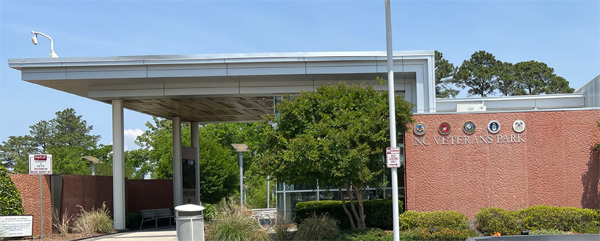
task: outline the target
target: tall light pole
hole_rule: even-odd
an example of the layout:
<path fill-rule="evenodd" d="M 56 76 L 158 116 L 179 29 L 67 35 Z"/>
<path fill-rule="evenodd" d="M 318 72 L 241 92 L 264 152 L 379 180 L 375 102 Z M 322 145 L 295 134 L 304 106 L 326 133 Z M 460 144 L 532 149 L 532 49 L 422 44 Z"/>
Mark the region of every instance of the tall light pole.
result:
<path fill-rule="evenodd" d="M 240 144 L 232 144 L 232 145 L 236 152 L 238 152 L 239 165 L 240 181 L 240 208 L 243 209 L 244 198 L 243 187 L 243 152 L 245 152 L 249 151 L 249 149 L 247 145 L 242 143 Z"/>
<path fill-rule="evenodd" d="M 95 165 L 101 163 L 101 162 L 98 158 L 90 156 L 84 156 L 81 158 L 83 158 L 91 162 L 91 175 L 94 176 L 95 176 Z"/>
<path fill-rule="evenodd" d="M 32 38 L 32 43 L 35 45 L 37 45 L 38 42 L 37 35 L 40 35 L 45 37 L 49 39 L 51 44 L 50 54 L 50 58 L 58 58 L 58 55 L 54 52 L 53 47 L 53 39 L 49 36 L 43 33 L 35 31 L 30 32 L 35 35 Z"/>
<path fill-rule="evenodd" d="M 396 139 L 395 100 L 395 89 L 394 82 L 393 61 L 392 36 L 391 19 L 390 0 L 385 0 L 386 31 L 387 64 L 388 74 L 388 86 L 389 108 L 390 136 L 390 147 L 394 148 L 397 147 Z M 397 167 L 391 168 L 392 188 L 393 222 L 393 233 L 394 241 L 399 241 L 399 218 L 398 195 L 398 188 Z"/>

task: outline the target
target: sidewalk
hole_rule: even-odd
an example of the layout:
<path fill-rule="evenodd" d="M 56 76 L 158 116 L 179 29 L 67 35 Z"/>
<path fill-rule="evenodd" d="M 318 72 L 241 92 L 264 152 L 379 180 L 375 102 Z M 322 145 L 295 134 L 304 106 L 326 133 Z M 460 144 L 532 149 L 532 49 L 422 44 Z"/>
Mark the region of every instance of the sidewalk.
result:
<path fill-rule="evenodd" d="M 82 240 L 89 241 L 143 241 L 177 241 L 177 236 L 175 226 L 171 226 L 173 227 L 163 229 L 159 229 L 139 230 L 120 233 L 98 237 L 91 238 Z"/>

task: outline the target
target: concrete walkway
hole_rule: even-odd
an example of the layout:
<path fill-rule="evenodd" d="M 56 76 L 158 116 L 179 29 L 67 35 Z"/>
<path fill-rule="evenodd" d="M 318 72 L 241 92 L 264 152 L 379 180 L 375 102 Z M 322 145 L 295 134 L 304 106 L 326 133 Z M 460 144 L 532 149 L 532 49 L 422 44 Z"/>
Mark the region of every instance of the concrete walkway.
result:
<path fill-rule="evenodd" d="M 177 236 L 175 226 L 170 227 L 172 228 L 158 229 L 149 229 L 145 230 L 133 231 L 126 232 L 109 235 L 85 239 L 85 241 L 129 241 L 177 241 Z"/>

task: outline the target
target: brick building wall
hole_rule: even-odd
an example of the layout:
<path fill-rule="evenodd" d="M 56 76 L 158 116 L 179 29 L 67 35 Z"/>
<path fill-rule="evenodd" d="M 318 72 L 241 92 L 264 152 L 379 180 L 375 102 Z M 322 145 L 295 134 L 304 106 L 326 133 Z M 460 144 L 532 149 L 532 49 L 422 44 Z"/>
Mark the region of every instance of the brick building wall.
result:
<path fill-rule="evenodd" d="M 592 146 L 600 141 L 600 135 L 597 122 L 600 117 L 600 110 L 580 110 L 576 111 L 543 111 L 500 113 L 492 113 L 428 114 L 415 116 L 416 123 L 423 123 L 426 127 L 426 133 L 420 136 L 411 132 L 405 135 L 406 163 L 406 209 L 416 211 L 453 210 L 467 214 L 471 219 L 482 207 L 498 207 L 513 210 L 536 205 L 567 206 L 589 208 L 600 208 L 599 177 L 600 168 L 598 152 L 592 151 Z M 496 120 L 502 125 L 498 134 L 491 134 L 486 127 L 491 120 Z M 475 133 L 468 135 L 461 129 L 466 121 L 472 121 L 476 126 Z M 437 131 L 442 122 L 448 122 L 452 128 L 450 134 L 444 136 Z M 526 128 L 521 134 L 513 130 L 514 120 L 524 120 Z"/>

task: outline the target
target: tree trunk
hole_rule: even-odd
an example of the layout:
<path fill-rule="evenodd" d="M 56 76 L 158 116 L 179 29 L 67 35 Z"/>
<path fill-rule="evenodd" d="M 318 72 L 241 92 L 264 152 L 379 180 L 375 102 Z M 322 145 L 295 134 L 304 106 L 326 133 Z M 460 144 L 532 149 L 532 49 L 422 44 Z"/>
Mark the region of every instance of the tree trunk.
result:
<path fill-rule="evenodd" d="M 354 203 L 354 197 L 353 192 L 349 184 L 345 184 L 346 188 L 347 191 L 350 198 L 351 209 L 357 222 L 357 229 L 360 230 L 365 229 L 364 221 L 362 222 L 362 226 L 360 217 L 357 212 Z"/>
<path fill-rule="evenodd" d="M 344 194 L 341 188 L 338 188 L 342 202 L 342 206 L 344 211 L 348 217 L 350 221 L 351 226 L 351 230 L 356 230 L 356 226 L 354 222 L 354 220 L 351 213 L 350 213 L 345 204 L 345 199 Z"/>
<path fill-rule="evenodd" d="M 364 212 L 364 208 L 362 196 L 362 192 L 359 187 L 353 186 L 357 199 L 358 203 L 359 215 L 359 217 L 357 221 L 358 230 L 366 228 L 365 219 L 366 221 L 366 216 Z"/>

